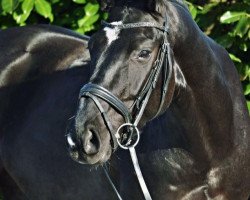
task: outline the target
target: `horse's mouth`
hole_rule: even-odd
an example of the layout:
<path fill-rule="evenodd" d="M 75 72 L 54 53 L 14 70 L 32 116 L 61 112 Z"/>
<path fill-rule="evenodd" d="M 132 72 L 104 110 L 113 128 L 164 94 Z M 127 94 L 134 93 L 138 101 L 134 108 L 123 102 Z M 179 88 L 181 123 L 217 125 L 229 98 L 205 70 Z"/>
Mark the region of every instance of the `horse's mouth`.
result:
<path fill-rule="evenodd" d="M 111 150 L 106 153 L 98 154 L 99 155 L 90 156 L 78 151 L 75 151 L 69 150 L 70 157 L 75 161 L 81 164 L 97 165 L 101 165 L 109 160 L 111 156 Z"/>
<path fill-rule="evenodd" d="M 81 164 L 97 165 L 101 165 L 106 162 L 110 159 L 112 153 L 112 149 L 111 145 L 103 146 L 102 147 L 98 153 L 92 155 L 88 155 L 85 153 L 83 148 L 79 145 L 75 143 L 72 143 L 72 141 L 67 135 L 68 145 L 68 149 L 70 157 L 75 161 Z"/>

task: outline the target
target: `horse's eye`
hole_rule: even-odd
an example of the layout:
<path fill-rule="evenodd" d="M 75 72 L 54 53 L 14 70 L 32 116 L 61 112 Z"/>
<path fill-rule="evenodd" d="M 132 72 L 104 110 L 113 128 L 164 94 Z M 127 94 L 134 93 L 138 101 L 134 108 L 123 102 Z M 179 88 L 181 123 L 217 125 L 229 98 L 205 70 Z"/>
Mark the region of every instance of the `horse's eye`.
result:
<path fill-rule="evenodd" d="M 139 59 L 146 59 L 150 57 L 151 55 L 151 51 L 147 50 L 144 50 L 140 51 L 140 52 L 138 56 Z"/>

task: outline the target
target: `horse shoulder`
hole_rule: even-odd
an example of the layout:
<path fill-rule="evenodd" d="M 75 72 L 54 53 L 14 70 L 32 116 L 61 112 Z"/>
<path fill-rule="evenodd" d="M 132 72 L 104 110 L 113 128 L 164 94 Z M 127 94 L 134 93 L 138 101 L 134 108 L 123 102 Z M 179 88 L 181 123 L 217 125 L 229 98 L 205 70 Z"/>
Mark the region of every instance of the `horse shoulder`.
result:
<path fill-rule="evenodd" d="M 89 61 L 89 53 L 87 47 L 88 37 L 80 35 L 64 28 L 48 25 L 35 25 L 37 26 L 17 27 L 8 29 L 0 32 L 0 86 L 5 86 L 13 84 L 36 77 L 42 74 L 47 74 L 57 70 L 61 70 L 85 64 Z"/>

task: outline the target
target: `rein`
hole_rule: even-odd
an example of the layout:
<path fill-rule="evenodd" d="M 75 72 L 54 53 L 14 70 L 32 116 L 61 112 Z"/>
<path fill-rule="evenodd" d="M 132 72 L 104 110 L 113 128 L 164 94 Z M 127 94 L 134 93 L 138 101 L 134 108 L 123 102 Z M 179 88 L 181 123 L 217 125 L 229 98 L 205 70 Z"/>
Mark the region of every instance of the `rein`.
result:
<path fill-rule="evenodd" d="M 133 108 L 135 109 L 135 118 L 133 118 L 129 110 L 123 102 L 109 91 L 101 86 L 91 83 L 89 83 L 83 86 L 80 91 L 80 98 L 87 97 L 92 99 L 99 110 L 108 129 L 110 133 L 112 146 L 114 151 L 119 145 L 123 149 L 128 149 L 134 166 L 135 171 L 143 193 L 146 200 L 152 200 L 151 196 L 145 182 L 140 169 L 137 156 L 136 154 L 135 147 L 138 143 L 140 139 L 140 135 L 139 131 L 137 127 L 145 109 L 150 97 L 152 92 L 155 88 L 161 71 L 162 71 L 163 79 L 160 103 L 158 110 L 155 116 L 158 116 L 162 109 L 168 88 L 171 77 L 172 71 L 172 60 L 170 54 L 170 45 L 168 41 L 168 31 L 169 29 L 167 17 L 166 17 L 164 26 L 159 26 L 158 24 L 149 22 L 143 22 L 123 24 L 118 24 L 120 25 L 104 22 L 101 23 L 106 27 L 122 29 L 127 29 L 144 27 L 155 28 L 163 32 L 163 42 L 157 56 L 157 58 L 146 82 L 146 83 L 137 97 L 133 104 Z M 123 124 L 115 131 L 114 130 L 107 114 L 99 101 L 100 98 L 109 104 L 118 112 L 123 116 L 125 123 Z M 105 167 L 104 166 L 105 173 L 114 190 L 117 195 L 118 199 L 122 199 L 109 176 Z"/>

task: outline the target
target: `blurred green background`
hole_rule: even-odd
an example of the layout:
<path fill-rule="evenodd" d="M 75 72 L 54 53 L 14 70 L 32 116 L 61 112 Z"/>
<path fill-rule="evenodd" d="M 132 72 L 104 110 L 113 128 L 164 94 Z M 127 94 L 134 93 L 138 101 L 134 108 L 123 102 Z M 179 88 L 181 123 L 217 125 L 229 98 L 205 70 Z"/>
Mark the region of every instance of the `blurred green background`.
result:
<path fill-rule="evenodd" d="M 248 50 L 250 47 L 250 0 L 190 0 L 186 2 L 194 19 L 205 33 L 227 49 L 239 72 L 247 102 L 250 111 L 250 55 Z M 94 0 L 1 0 L 0 11 L 0 29 L 5 29 L 14 26 L 22 26 L 30 24 L 44 23 L 48 23 L 68 28 L 80 33 L 90 35 L 99 28 L 101 19 L 105 19 L 109 16 L 105 13 L 101 12 L 98 3 Z"/>

